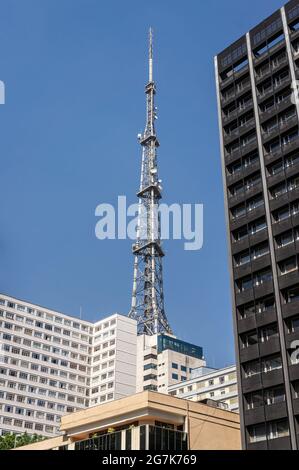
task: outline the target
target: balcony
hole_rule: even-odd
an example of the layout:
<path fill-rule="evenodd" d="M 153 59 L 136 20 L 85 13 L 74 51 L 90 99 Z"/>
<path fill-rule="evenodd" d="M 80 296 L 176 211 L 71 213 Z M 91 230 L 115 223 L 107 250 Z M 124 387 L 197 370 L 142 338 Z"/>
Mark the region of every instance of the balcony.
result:
<path fill-rule="evenodd" d="M 263 387 L 261 379 L 261 374 L 256 374 L 249 377 L 243 377 L 242 380 L 242 390 L 243 394 L 246 393 L 262 389 Z"/>
<path fill-rule="evenodd" d="M 238 79 L 242 78 L 242 76 L 245 76 L 248 72 L 248 65 L 246 65 L 238 71 L 233 73 L 232 74 L 230 77 L 228 77 L 221 81 L 220 86 L 221 89 L 223 89 Z"/>
<path fill-rule="evenodd" d="M 258 344 L 254 344 L 243 349 L 241 347 L 240 352 L 240 362 L 242 363 L 250 361 L 258 358 L 259 356 L 259 349 Z"/>
<path fill-rule="evenodd" d="M 240 278 L 245 276 L 251 274 L 251 263 L 249 262 L 247 263 L 239 266 L 235 266 L 234 269 L 234 278 Z"/>
<path fill-rule="evenodd" d="M 282 132 L 284 132 L 290 129 L 296 125 L 298 124 L 298 120 L 297 115 L 295 115 L 282 122 L 278 123 L 270 129 L 266 131 L 262 130 L 262 133 L 263 143 L 265 143 L 270 140 L 276 135 Z"/>
<path fill-rule="evenodd" d="M 242 379 L 242 389 L 243 393 L 246 393 L 262 389 L 262 388 L 273 387 L 284 383 L 284 379 L 282 369 L 277 369 L 264 373 L 256 374 L 250 377 L 245 378 L 244 376 Z"/>
<path fill-rule="evenodd" d="M 254 55 L 254 64 L 257 65 L 261 63 L 262 61 L 276 52 L 283 49 L 285 46 L 285 40 L 284 38 L 276 44 L 274 45 L 258 57 L 255 57 Z"/>
<path fill-rule="evenodd" d="M 282 304 L 282 317 L 286 319 L 295 315 L 299 314 L 299 300 L 297 301 L 291 302 L 284 304 Z"/>
<path fill-rule="evenodd" d="M 295 270 L 291 272 L 283 275 L 281 275 L 278 277 L 279 287 L 280 289 L 284 289 L 292 286 L 298 283 L 299 276 L 298 275 L 298 270 Z"/>
<path fill-rule="evenodd" d="M 297 162 L 296 164 L 283 168 L 278 172 L 276 174 L 267 176 L 268 188 L 269 188 L 283 181 L 287 178 L 294 176 L 298 173 L 299 173 L 299 165 Z"/>
<path fill-rule="evenodd" d="M 251 89 L 251 83 L 249 79 L 247 83 L 239 87 L 237 87 L 230 93 L 224 96 L 221 96 L 221 100 L 222 106 L 226 106 L 234 101 L 239 97 L 246 92 Z"/>
<path fill-rule="evenodd" d="M 261 423 L 265 421 L 265 410 L 264 406 L 258 406 L 253 409 L 247 410 L 244 411 L 244 416 L 245 426 L 249 426 L 255 424 Z"/>
<path fill-rule="evenodd" d="M 282 437 L 274 439 L 270 439 L 268 442 L 268 450 L 290 450 L 292 449 L 291 444 L 290 437 L 285 436 L 287 437 Z"/>
<path fill-rule="evenodd" d="M 288 97 L 283 98 L 283 100 L 278 103 L 274 104 L 266 110 L 264 111 L 260 111 L 260 119 L 261 123 L 265 122 L 265 121 L 288 108 L 292 103 L 291 100 L 291 95 L 287 96 Z"/>
<path fill-rule="evenodd" d="M 254 314 L 246 318 L 238 320 L 238 333 L 241 334 L 244 332 L 252 330 L 277 321 L 277 317 L 275 308 L 272 308 L 265 311 Z"/>
<path fill-rule="evenodd" d="M 259 218 L 264 215 L 265 215 L 265 208 L 263 203 L 261 206 L 257 206 L 256 208 L 249 211 L 247 213 L 242 216 L 232 219 L 231 220 L 230 225 L 230 229 L 233 230 L 239 228 L 246 223 L 249 223 Z"/>
<path fill-rule="evenodd" d="M 263 388 L 273 387 L 277 385 L 285 383 L 284 382 L 284 378 L 282 368 L 273 370 L 270 371 L 265 373 L 264 371 L 262 374 L 262 380 Z"/>
<path fill-rule="evenodd" d="M 228 200 L 229 206 L 230 208 L 242 202 L 255 195 L 256 195 L 262 191 L 262 183 L 263 182 L 259 181 L 254 184 L 250 186 L 246 186 L 236 194 L 231 196 L 229 196 Z"/>
<path fill-rule="evenodd" d="M 265 406 L 265 416 L 267 421 L 276 420 L 288 417 L 286 404 L 283 400 L 282 402 L 280 402 Z"/>
<path fill-rule="evenodd" d="M 291 215 L 290 216 L 280 221 L 276 222 L 273 223 L 272 227 L 273 235 L 275 236 L 289 229 L 293 226 L 299 225 L 299 213 Z"/>
<path fill-rule="evenodd" d="M 277 336 L 269 338 L 269 340 L 259 344 L 259 350 L 260 356 L 267 356 L 272 354 L 277 353 L 280 351 L 280 343 L 279 338 L 280 337 Z"/>
<path fill-rule="evenodd" d="M 294 413 L 295 415 L 299 415 L 299 398 L 293 398 L 293 407 Z"/>
<path fill-rule="evenodd" d="M 243 304 L 253 300 L 273 293 L 273 284 L 272 280 L 263 283 L 250 289 L 245 290 L 241 292 L 236 291 L 236 305 L 238 306 L 243 305 Z"/>
<path fill-rule="evenodd" d="M 249 242 L 251 246 L 259 243 L 268 239 L 268 233 L 266 229 L 264 229 L 252 234 L 250 234 L 240 240 L 232 242 L 232 254 L 235 254 L 249 247 Z"/>
<path fill-rule="evenodd" d="M 268 450 L 267 440 L 262 440 L 264 441 L 254 442 L 249 442 L 247 443 L 246 448 L 248 450 L 254 450 L 258 451 L 263 450 Z"/>
<path fill-rule="evenodd" d="M 227 115 L 226 116 L 223 110 L 222 112 L 222 118 L 223 124 L 227 124 L 237 117 L 238 116 L 240 116 L 253 107 L 253 100 L 251 99 L 246 102 L 246 103 L 242 105 L 242 107 L 239 106 L 239 107 L 232 111 Z"/>
<path fill-rule="evenodd" d="M 298 247 L 299 249 L 299 244 L 298 242 L 297 247 L 295 242 L 291 242 L 284 246 L 275 249 L 276 257 L 276 261 L 279 262 L 292 256 L 297 254 L 298 253 L 299 253 Z"/>
<path fill-rule="evenodd" d="M 252 118 L 244 124 L 233 130 L 230 134 L 226 134 L 224 137 L 224 140 L 226 145 L 233 141 L 234 140 L 239 137 L 241 137 L 250 130 L 253 130 L 251 129 L 255 128 L 255 120 L 256 119 Z"/>
<path fill-rule="evenodd" d="M 256 161 L 245 166 L 245 164 L 241 169 L 241 170 L 233 174 L 228 174 L 227 177 L 227 185 L 230 185 L 248 176 L 253 173 L 259 169 L 260 169 L 260 163 L 258 158 Z"/>
<path fill-rule="evenodd" d="M 269 62 L 266 67 L 258 73 L 256 73 L 256 83 L 258 84 L 268 77 L 272 75 L 271 74 L 276 72 L 285 65 L 286 65 L 288 61 L 286 55 L 280 59 L 277 63 L 273 63 L 269 64 Z"/>
<path fill-rule="evenodd" d="M 299 380 L 299 364 L 291 364 L 293 365 L 289 365 L 289 372 L 290 380 L 292 381 Z"/>
<path fill-rule="evenodd" d="M 274 307 L 256 315 L 256 325 L 257 327 L 261 327 L 271 323 L 273 323 L 277 321 L 277 317 L 276 310 Z"/>
<path fill-rule="evenodd" d="M 260 103 L 273 94 L 279 92 L 282 88 L 291 83 L 291 79 L 290 75 L 288 75 L 277 83 L 273 84 L 266 89 L 262 91 L 258 91 L 257 94 L 258 103 Z"/>
<path fill-rule="evenodd" d="M 299 196 L 299 187 L 297 187 L 293 189 L 283 193 L 275 198 L 269 201 L 270 205 L 270 210 L 273 211 L 285 205 L 289 202 L 291 202 L 297 200 Z"/>

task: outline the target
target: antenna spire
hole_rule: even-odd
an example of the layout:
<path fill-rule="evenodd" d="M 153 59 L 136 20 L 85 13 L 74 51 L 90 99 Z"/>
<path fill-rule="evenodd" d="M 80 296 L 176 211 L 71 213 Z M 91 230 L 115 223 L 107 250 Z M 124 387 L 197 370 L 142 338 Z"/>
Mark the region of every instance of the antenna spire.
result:
<path fill-rule="evenodd" d="M 138 334 L 154 335 L 160 333 L 173 334 L 164 309 L 164 300 L 162 266 L 162 259 L 164 255 L 160 234 L 160 217 L 157 209 L 162 193 L 161 181 L 158 176 L 157 150 L 159 143 L 156 135 L 154 123 L 156 116 L 156 108 L 154 104 L 156 89 L 153 80 L 153 34 L 151 27 L 149 33 L 149 83 L 145 86 L 146 100 L 146 126 L 143 134 L 139 134 L 139 142 L 142 148 L 141 174 L 140 185 L 137 195 L 139 200 L 138 223 L 135 242 L 132 248 L 134 256 L 134 268 L 133 285 L 131 309 L 128 316 L 137 320 L 137 328 Z"/>
<path fill-rule="evenodd" d="M 153 30 L 151 26 L 149 29 L 149 82 L 152 82 L 153 80 Z"/>

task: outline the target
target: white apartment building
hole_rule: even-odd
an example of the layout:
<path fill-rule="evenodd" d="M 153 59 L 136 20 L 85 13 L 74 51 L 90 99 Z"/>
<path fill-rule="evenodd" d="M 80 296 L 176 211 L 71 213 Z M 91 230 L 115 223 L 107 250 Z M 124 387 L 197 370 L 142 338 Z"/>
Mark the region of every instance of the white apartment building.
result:
<path fill-rule="evenodd" d="M 141 335 L 137 337 L 137 376 L 136 391 L 139 392 L 145 390 L 157 391 L 161 393 L 167 393 L 170 385 L 190 380 L 191 375 L 191 371 L 195 368 L 201 367 L 206 365 L 201 347 L 189 343 L 178 339 L 174 335 L 159 334 L 154 336 Z"/>
<path fill-rule="evenodd" d="M 191 371 L 191 378 L 188 380 L 168 386 L 168 392 L 170 395 L 194 401 L 203 401 L 212 400 L 222 404 L 230 411 L 234 411 L 237 412 L 239 408 L 238 399 L 237 377 L 236 372 L 236 365 L 231 366 L 220 369 L 215 369 L 207 367 L 200 367 Z"/>
<path fill-rule="evenodd" d="M 86 321 L 2 294 L 0 294 L 0 434 L 8 432 L 38 434 L 50 437 L 58 434 L 61 416 L 86 407 L 134 394 L 136 389 L 136 348 L 137 328 L 136 321 L 116 313 L 95 323 Z"/>

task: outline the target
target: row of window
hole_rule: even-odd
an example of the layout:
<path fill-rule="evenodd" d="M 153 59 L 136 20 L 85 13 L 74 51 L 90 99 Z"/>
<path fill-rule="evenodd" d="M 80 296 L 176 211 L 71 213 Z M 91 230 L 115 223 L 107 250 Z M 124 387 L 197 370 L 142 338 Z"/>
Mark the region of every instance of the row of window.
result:
<path fill-rule="evenodd" d="M 31 353 L 30 355 L 34 361 L 39 361 L 48 363 L 61 366 L 62 367 L 69 367 L 72 369 L 77 369 L 77 365 L 74 363 L 70 363 L 63 360 L 59 360 L 55 358 L 34 353 Z M 21 359 L 17 359 L 13 357 L 5 356 L 4 355 L 3 362 L 7 364 L 20 365 L 23 367 L 31 368 L 33 370 L 41 370 L 42 366 L 35 362 L 30 364 L 28 361 L 22 361 Z M 11 354 L 20 354 L 24 352 L 17 348 L 11 348 Z M 86 370 L 86 366 L 79 365 L 79 370 L 85 372 Z M 24 357 L 29 357 L 28 351 L 23 351 L 25 352 Z M 4 345 L 4 350 L 7 350 Z"/>
<path fill-rule="evenodd" d="M 52 402 L 48 402 L 42 399 L 36 399 L 36 400 L 27 402 L 27 404 L 33 405 L 36 407 L 47 408 L 52 410 L 56 410 L 60 412 L 70 412 L 69 410 L 74 411 L 76 409 L 72 406 L 69 406 L 65 404 L 59 404 Z M 2 410 L 7 413 L 21 414 L 32 417 L 36 416 L 38 412 L 34 409 L 27 409 L 22 407 L 5 404 L 1 403 L 0 406 Z M 14 401 L 14 398 L 9 393 L 5 400 Z M 20 403 L 25 403 L 24 401 Z"/>
<path fill-rule="evenodd" d="M 222 385 L 227 381 L 235 380 L 236 378 L 236 373 L 233 373 L 226 376 L 222 376 L 204 381 L 197 382 L 175 390 L 171 392 L 172 395 L 189 393 L 190 392 L 198 390 L 200 388 L 208 388 L 210 387 Z"/>
<path fill-rule="evenodd" d="M 72 328 L 76 329 L 80 329 L 87 332 L 92 332 L 92 328 L 84 324 L 75 321 L 71 321 L 70 319 L 59 317 L 46 312 L 42 312 L 32 307 L 29 307 L 24 305 L 18 304 L 12 301 L 6 300 L 0 297 L 0 305 L 4 305 L 9 308 L 14 309 L 18 311 L 25 312 L 35 316 L 39 318 L 43 318 L 50 321 L 72 327 Z M 19 317 L 18 321 L 23 321 L 24 317 Z M 25 317 L 27 319 L 29 317 Z"/>
<path fill-rule="evenodd" d="M 236 283 L 237 290 L 239 293 L 262 285 L 267 282 L 272 281 L 273 277 L 271 268 L 269 267 L 253 273 L 237 280 Z M 293 272 L 298 271 L 299 265 L 299 255 L 294 255 L 282 261 L 277 263 L 278 267 L 278 274 L 283 276 L 289 274 Z"/>
<path fill-rule="evenodd" d="M 102 374 L 94 377 L 92 379 L 92 384 L 96 384 L 97 382 L 106 380 L 108 377 L 108 379 L 114 376 L 114 370 L 112 370 L 107 373 Z"/>
<path fill-rule="evenodd" d="M 59 428 L 47 425 L 44 425 L 40 423 L 35 423 L 28 421 L 24 421 L 7 417 L 3 417 L 2 420 L 2 424 L 5 426 L 9 426 L 24 427 L 27 433 L 30 430 L 35 430 L 38 434 L 38 432 L 43 431 L 47 433 L 51 433 L 56 434 L 59 430 Z M 4 430 L 6 429 L 2 430 L 1 435 L 9 434 L 12 432 L 9 430 Z"/>
<path fill-rule="evenodd" d="M 262 441 L 265 441 L 273 439 L 285 437 L 289 436 L 289 431 L 288 422 L 286 418 L 281 420 L 249 426 L 248 425 L 247 430 L 248 434 L 250 443 L 254 443 Z"/>
<path fill-rule="evenodd" d="M 0 366 L 0 375 L 4 376 L 13 377 L 18 377 L 19 379 L 26 380 L 37 383 L 38 382 L 44 384 L 49 384 L 51 380 L 44 376 L 38 375 L 34 375 L 23 371 L 19 371 L 12 369 L 8 369 L 2 366 Z M 59 382 L 59 388 L 63 389 L 67 389 L 67 384 L 63 382 Z M 58 370 L 49 369 L 50 374 L 58 376 Z M 85 378 L 82 379 L 79 381 L 84 384 L 85 384 Z"/>
<path fill-rule="evenodd" d="M 90 326 L 78 321 L 71 320 L 67 318 L 51 314 L 47 312 L 43 312 L 33 307 L 29 307 L 21 304 L 16 303 L 13 301 L 0 298 L 0 305 L 6 306 L 11 309 L 14 309 L 21 312 L 25 312 L 30 314 L 36 317 L 51 321 L 60 324 L 71 327 L 75 329 L 80 329 L 85 332 L 92 334 L 93 332 L 97 332 L 103 330 L 112 326 L 116 324 L 116 319 L 114 318 L 109 321 L 106 321 L 95 326 Z M 33 326 L 33 320 L 28 317 L 21 316 L 16 313 L 15 319 L 20 322 L 26 321 L 26 323 L 31 321 Z M 45 328 L 50 330 L 51 325 L 45 323 L 39 322 L 36 326 L 41 328 Z M 83 335 L 84 340 L 88 340 L 88 337 Z"/>
<path fill-rule="evenodd" d="M 275 301 L 273 296 L 267 296 L 267 297 L 256 300 L 242 305 L 238 307 L 238 313 L 241 319 L 245 319 L 257 314 L 261 314 L 266 312 L 275 308 Z M 282 291 L 282 301 L 286 304 L 299 301 L 299 286 L 293 286 Z M 289 332 L 297 331 L 295 324 L 289 325 Z"/>
<path fill-rule="evenodd" d="M 114 394 L 112 393 L 108 393 L 107 395 L 105 394 L 95 398 L 91 399 L 90 403 L 91 405 L 95 405 L 99 403 L 102 403 L 109 400 L 113 400 L 114 396 Z"/>
<path fill-rule="evenodd" d="M 65 346 L 71 347 L 73 349 L 79 349 L 83 351 L 88 351 L 88 347 L 86 345 L 80 344 L 66 340 L 57 337 L 53 337 L 46 335 L 39 335 L 38 332 L 34 332 L 26 328 L 23 333 L 28 336 L 34 336 L 34 337 L 46 340 L 47 342 L 52 341 L 57 344 L 61 344 Z M 50 352 L 51 348 L 50 344 L 34 342 L 26 338 L 23 339 L 23 344 L 29 345 L 29 346 L 33 345 L 33 347 L 41 348 Z M 7 322 L 1 322 L 6 329 L 21 332 L 23 331 L 18 328 L 18 326 L 6 321 Z M 15 343 L 22 344 L 22 338 L 18 336 L 14 336 L 13 339 Z M 1 317 L 3 312 L 0 309 L 0 315 Z"/>
<path fill-rule="evenodd" d="M 267 241 L 256 245 L 241 252 L 235 255 L 234 256 L 235 266 L 237 267 L 245 264 L 269 253 L 269 246 Z M 291 229 L 275 237 L 276 248 L 281 248 L 286 246 L 299 240 L 299 227 L 295 227 L 294 229 Z"/>
<path fill-rule="evenodd" d="M 114 388 L 114 382 L 109 382 L 107 383 L 106 383 L 96 387 L 93 387 L 91 390 L 91 394 L 97 394 L 97 393 L 105 391 L 107 388 L 110 389 Z"/>
<path fill-rule="evenodd" d="M 48 377 L 40 376 L 38 380 L 38 376 L 23 372 L 20 372 L 18 377 L 24 380 L 28 379 L 33 382 L 37 383 L 38 382 L 43 384 L 47 384 L 48 386 L 79 393 L 85 393 L 85 387 L 73 383 L 65 382 L 61 382 L 57 380 L 50 379 L 46 378 Z M 13 377 L 16 375 L 12 375 L 15 371 L 13 370 L 7 374 L 7 369 L 1 367 L 0 372 L 1 370 L 1 375 L 8 375 Z M 27 364 L 21 363 L 20 366 L 24 369 L 28 367 Z M 25 390 L 25 384 L 19 384 L 19 387 L 24 387 L 21 389 Z M 15 386 L 15 382 L 8 385 L 13 389 L 13 383 Z M 34 394 L 36 390 L 34 387 L 30 387 L 30 389 L 34 389 Z M 72 379 L 75 380 L 77 379 Z M 55 392 L 50 392 L 53 393 Z"/>
<path fill-rule="evenodd" d="M 279 385 L 274 387 L 273 387 L 262 390 L 252 392 L 244 395 L 245 405 L 245 409 L 249 410 L 258 408 L 262 406 L 268 406 L 279 403 L 285 402 L 286 398 L 284 385 Z M 295 399 L 299 397 L 299 381 L 292 382 L 293 394 Z"/>

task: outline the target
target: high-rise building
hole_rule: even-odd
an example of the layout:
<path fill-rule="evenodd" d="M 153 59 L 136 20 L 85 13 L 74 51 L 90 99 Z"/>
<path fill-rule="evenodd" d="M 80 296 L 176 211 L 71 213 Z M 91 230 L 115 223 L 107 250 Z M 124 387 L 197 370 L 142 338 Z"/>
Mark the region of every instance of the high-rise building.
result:
<path fill-rule="evenodd" d="M 125 316 L 115 314 L 93 323 L 5 295 L 0 294 L 0 434 L 11 432 L 52 436 L 59 433 L 59 424 L 62 416 L 82 408 L 110 401 L 134 394 L 136 389 L 136 353 L 137 325 L 136 321 Z"/>
<path fill-rule="evenodd" d="M 205 402 L 209 403 L 213 402 L 224 409 L 236 412 L 239 410 L 238 400 L 237 377 L 236 370 L 235 365 L 219 369 L 202 366 L 191 370 L 190 379 L 168 386 L 168 392 L 170 395 L 198 402 Z"/>
<path fill-rule="evenodd" d="M 299 105 L 295 82 L 299 77 L 299 0 L 293 0 L 259 24 L 215 57 L 215 62 L 223 176 L 232 291 L 233 313 L 240 401 L 243 447 L 249 449 L 297 449 L 299 441 L 299 356 L 295 341 L 299 339 L 299 142 L 298 126 Z"/>

